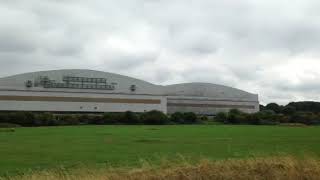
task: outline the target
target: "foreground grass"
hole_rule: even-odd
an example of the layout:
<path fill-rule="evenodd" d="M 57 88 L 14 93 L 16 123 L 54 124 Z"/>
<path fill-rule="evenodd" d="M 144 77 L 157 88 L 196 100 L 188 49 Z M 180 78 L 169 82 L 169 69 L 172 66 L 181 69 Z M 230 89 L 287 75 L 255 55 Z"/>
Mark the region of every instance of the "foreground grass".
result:
<path fill-rule="evenodd" d="M 220 179 L 249 180 L 253 179 L 294 180 L 302 180 L 300 179 L 317 180 L 320 176 L 320 159 L 310 159 L 312 158 L 299 159 L 292 157 L 276 157 L 272 158 L 256 158 L 231 160 L 213 161 L 203 160 L 195 164 L 190 164 L 185 161 L 178 163 L 163 162 L 161 166 L 153 166 L 146 162 L 141 167 L 128 169 L 121 168 L 111 169 L 113 168 L 96 169 L 84 168 L 86 167 L 70 170 L 62 169 L 38 171 L 16 176 L 1 178 L 0 179 L 15 180 L 76 180 L 80 179 L 89 180 L 120 180 L 124 179 L 133 180 L 161 180 L 204 179 Z"/>
<path fill-rule="evenodd" d="M 40 170 L 62 166 L 68 168 L 84 164 L 89 166 L 138 167 L 140 159 L 144 159 L 155 164 L 160 163 L 163 158 L 172 159 L 179 155 L 186 157 L 190 157 L 190 161 L 196 162 L 200 159 L 219 160 L 231 158 L 238 158 L 261 157 L 280 155 L 291 155 L 296 157 L 300 157 L 306 154 L 310 154 L 316 157 L 320 157 L 320 127 L 290 127 L 268 126 L 200 126 L 180 126 L 87 126 L 53 127 L 29 128 L 16 128 L 14 132 L 0 132 L 0 174 L 15 174 L 29 170 Z"/>

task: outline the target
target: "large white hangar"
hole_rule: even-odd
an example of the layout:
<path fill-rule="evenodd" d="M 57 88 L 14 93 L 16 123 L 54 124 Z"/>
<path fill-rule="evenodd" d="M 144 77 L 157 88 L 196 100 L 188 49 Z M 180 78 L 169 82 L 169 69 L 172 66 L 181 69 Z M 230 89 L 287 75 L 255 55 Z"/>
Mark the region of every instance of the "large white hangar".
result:
<path fill-rule="evenodd" d="M 68 69 L 66 70 L 40 71 L 0 78 L 0 111 L 31 111 L 66 112 L 122 112 L 126 111 L 143 112 L 153 110 L 157 110 L 170 114 L 176 112 L 194 112 L 197 114 L 212 115 L 221 111 L 228 111 L 231 109 L 238 109 L 242 111 L 250 113 L 257 112 L 259 109 L 258 95 L 249 93 L 238 89 L 220 85 L 205 83 L 188 83 L 164 86 L 152 84 L 145 81 L 117 74 L 90 70 Z"/>

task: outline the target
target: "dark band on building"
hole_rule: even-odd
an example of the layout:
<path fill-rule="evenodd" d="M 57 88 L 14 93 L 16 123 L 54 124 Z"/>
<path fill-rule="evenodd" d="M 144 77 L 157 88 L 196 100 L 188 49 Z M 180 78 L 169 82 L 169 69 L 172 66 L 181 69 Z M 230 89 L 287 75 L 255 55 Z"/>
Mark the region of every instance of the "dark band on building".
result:
<path fill-rule="evenodd" d="M 227 108 L 238 109 L 236 108 L 243 109 L 253 109 L 256 107 L 249 105 L 234 105 L 218 104 L 203 104 L 187 103 L 167 103 L 168 106 L 183 107 L 199 107 L 203 108 L 207 107 L 216 108 Z"/>
<path fill-rule="evenodd" d="M 5 101 L 38 101 L 57 102 L 86 102 L 105 103 L 119 103 L 138 104 L 161 104 L 161 100 L 157 99 L 135 99 L 115 98 L 96 98 L 76 97 L 63 97 L 43 96 L 0 96 L 0 100 Z"/>

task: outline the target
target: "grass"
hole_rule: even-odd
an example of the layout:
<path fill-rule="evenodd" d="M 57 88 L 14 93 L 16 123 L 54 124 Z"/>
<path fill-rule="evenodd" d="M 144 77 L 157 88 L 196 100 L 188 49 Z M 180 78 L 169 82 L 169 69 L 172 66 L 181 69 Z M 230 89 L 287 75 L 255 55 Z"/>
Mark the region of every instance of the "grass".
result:
<path fill-rule="evenodd" d="M 26 174 L 19 175 L 3 178 L 3 180 L 36 180 L 40 179 L 47 180 L 76 180 L 80 179 L 87 180 L 120 180 L 124 179 L 131 180 L 178 180 L 187 179 L 191 180 L 208 179 L 219 179 L 242 180 L 272 179 L 275 180 L 299 180 L 303 179 L 314 180 L 318 180 L 320 176 L 320 160 L 312 158 L 298 159 L 291 156 L 286 157 L 250 158 L 248 159 L 238 159 L 215 161 L 202 160 L 197 163 L 189 163 L 184 160 L 178 164 L 165 161 L 161 165 L 155 166 L 146 162 L 142 164 L 142 166 L 129 169 L 121 168 L 99 168 L 83 167 L 70 170 L 64 169 L 46 170 L 30 172 Z"/>
<path fill-rule="evenodd" d="M 159 164 L 164 159 L 176 159 L 178 156 L 187 157 L 189 162 L 196 162 L 200 159 L 215 160 L 234 159 L 255 157 L 278 156 L 285 156 L 302 157 L 307 154 L 316 158 L 320 156 L 320 127 L 301 127 L 257 126 L 194 125 L 190 126 L 80 126 L 58 127 L 22 128 L 16 128 L 14 132 L 0 132 L 0 175 L 9 174 L 15 174 L 30 169 L 35 170 L 50 169 L 60 167 L 72 168 L 84 165 L 95 167 L 104 167 L 108 166 L 117 167 L 138 167 L 142 159 L 155 164 Z"/>

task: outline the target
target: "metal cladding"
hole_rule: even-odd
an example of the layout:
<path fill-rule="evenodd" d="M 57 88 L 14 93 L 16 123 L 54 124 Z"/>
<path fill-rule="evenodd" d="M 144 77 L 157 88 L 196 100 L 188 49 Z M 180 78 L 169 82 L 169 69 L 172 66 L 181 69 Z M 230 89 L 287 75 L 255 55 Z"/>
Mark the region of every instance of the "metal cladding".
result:
<path fill-rule="evenodd" d="M 0 111 L 37 111 L 60 112 L 122 112 L 126 111 L 143 112 L 153 110 L 157 110 L 170 114 L 176 112 L 195 112 L 196 114 L 211 115 L 221 111 L 228 111 L 235 108 L 245 112 L 251 113 L 259 111 L 259 106 L 258 95 L 249 93 L 241 90 L 225 86 L 207 83 L 189 83 L 164 86 L 152 84 L 145 81 L 129 77 L 111 73 L 91 70 L 71 69 L 64 70 L 42 71 L 22 74 L 0 78 Z"/>

